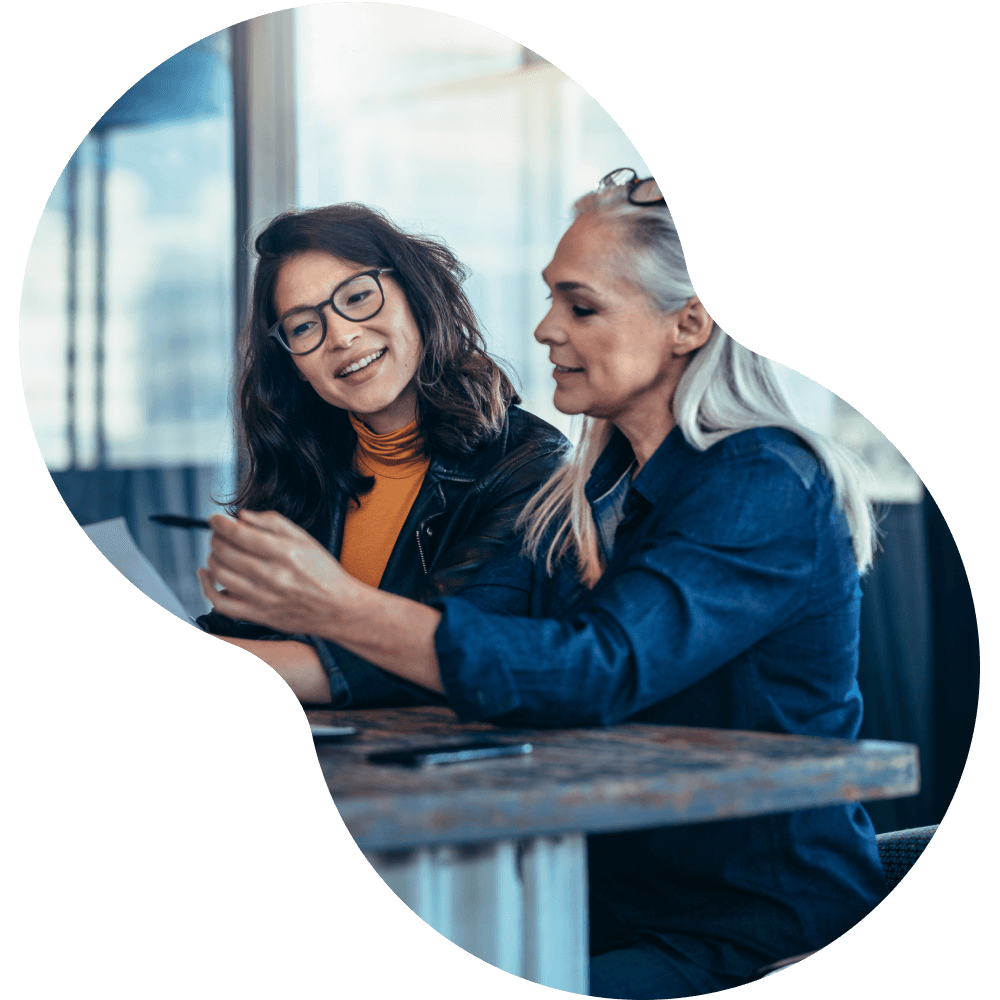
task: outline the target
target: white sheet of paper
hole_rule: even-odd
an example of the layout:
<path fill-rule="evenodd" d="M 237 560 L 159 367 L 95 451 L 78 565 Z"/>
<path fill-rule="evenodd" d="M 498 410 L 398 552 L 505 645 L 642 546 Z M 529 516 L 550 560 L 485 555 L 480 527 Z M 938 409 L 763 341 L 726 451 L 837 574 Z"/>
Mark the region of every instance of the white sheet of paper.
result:
<path fill-rule="evenodd" d="M 133 585 L 166 610 L 190 623 L 192 619 L 179 600 L 147 558 L 143 555 L 129 531 L 124 516 L 84 526 L 83 530 L 102 553 Z"/>

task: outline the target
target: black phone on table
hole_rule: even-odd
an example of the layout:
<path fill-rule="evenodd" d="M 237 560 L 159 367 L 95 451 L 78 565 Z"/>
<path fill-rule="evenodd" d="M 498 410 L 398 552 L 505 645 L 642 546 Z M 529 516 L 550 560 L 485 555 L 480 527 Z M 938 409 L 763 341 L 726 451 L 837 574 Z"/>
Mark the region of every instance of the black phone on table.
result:
<path fill-rule="evenodd" d="M 415 767 L 474 761 L 527 754 L 533 750 L 531 743 L 509 743 L 491 740 L 476 740 L 464 743 L 373 752 L 367 758 L 370 762 L 378 764 L 394 764 Z"/>

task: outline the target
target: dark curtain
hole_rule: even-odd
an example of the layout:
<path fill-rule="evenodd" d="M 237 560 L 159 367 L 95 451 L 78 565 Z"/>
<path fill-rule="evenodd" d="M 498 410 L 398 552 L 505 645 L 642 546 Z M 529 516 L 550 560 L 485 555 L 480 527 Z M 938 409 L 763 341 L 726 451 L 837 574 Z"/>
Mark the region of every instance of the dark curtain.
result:
<path fill-rule="evenodd" d="M 939 823 L 956 788 L 969 748 L 978 700 L 979 652 L 971 594 L 956 545 L 933 499 L 927 494 L 922 504 L 890 504 L 881 517 L 881 549 L 869 574 L 863 581 L 859 682 L 866 705 L 860 737 L 917 743 L 921 758 L 921 792 L 914 797 L 865 804 L 878 832 Z"/>
<path fill-rule="evenodd" d="M 965 570 L 950 531 L 935 503 L 929 497 L 925 505 L 930 577 L 932 581 L 932 619 L 936 626 L 933 635 L 936 764 L 935 815 L 939 820 L 947 810 L 964 768 L 975 725 L 979 697 L 980 657 L 977 623 L 973 600 Z"/>
<path fill-rule="evenodd" d="M 220 470 L 210 466 L 185 466 L 169 468 L 74 470 L 51 473 L 54 482 L 69 510 L 82 526 L 124 515 L 135 542 L 178 597 L 189 613 L 196 617 L 210 609 L 199 589 L 194 570 L 204 564 L 208 549 L 209 532 L 167 528 L 148 520 L 150 514 L 170 513 L 204 517 L 218 510 L 210 498 L 219 490 Z"/>

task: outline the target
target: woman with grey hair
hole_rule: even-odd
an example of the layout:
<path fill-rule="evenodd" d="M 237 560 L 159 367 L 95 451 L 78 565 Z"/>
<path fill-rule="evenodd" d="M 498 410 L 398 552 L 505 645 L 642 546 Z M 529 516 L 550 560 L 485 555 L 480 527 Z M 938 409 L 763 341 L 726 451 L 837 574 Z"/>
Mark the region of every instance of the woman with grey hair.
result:
<path fill-rule="evenodd" d="M 525 549 L 487 565 L 464 594 L 420 604 L 357 583 L 307 534 L 274 512 L 214 518 L 215 537 L 203 584 L 216 607 L 227 615 L 327 637 L 395 675 L 442 694 L 462 719 L 526 725 L 601 725 L 627 721 L 856 738 L 863 708 L 856 681 L 860 598 L 859 577 L 871 561 L 874 533 L 859 466 L 848 452 L 798 424 L 767 361 L 737 344 L 718 328 L 691 286 L 676 229 L 655 180 L 616 170 L 576 205 L 576 217 L 543 273 L 553 304 L 535 333 L 554 363 L 556 408 L 586 417 L 580 445 L 524 510 Z M 589 838 L 592 994 L 633 1000 L 698 995 L 740 985 L 773 963 L 823 947 L 862 918 L 886 891 L 871 823 L 859 804 Z"/>

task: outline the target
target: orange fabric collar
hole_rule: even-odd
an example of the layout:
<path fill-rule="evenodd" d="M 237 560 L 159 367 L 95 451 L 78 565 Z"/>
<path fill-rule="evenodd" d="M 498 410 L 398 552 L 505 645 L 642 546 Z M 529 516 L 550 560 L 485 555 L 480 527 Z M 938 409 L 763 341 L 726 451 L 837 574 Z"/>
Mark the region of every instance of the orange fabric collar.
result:
<path fill-rule="evenodd" d="M 358 438 L 354 459 L 363 473 L 391 479 L 406 479 L 426 470 L 430 460 L 423 452 L 423 443 L 416 419 L 404 427 L 384 435 L 377 435 L 351 412 L 349 418 Z"/>

